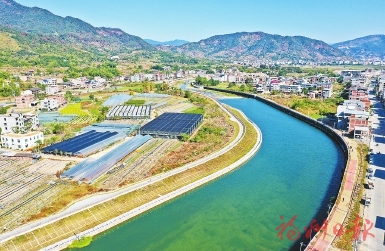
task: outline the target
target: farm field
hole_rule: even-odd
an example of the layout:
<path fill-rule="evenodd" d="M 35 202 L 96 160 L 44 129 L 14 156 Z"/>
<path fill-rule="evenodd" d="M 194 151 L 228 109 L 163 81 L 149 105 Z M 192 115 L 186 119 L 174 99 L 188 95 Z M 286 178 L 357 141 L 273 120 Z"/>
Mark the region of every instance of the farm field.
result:
<path fill-rule="evenodd" d="M 56 198 L 62 192 L 64 184 L 58 181 L 55 175 L 57 171 L 63 170 L 69 161 L 50 160 L 46 159 L 35 162 L 30 158 L 12 157 L 0 157 L 0 165 L 1 169 L 0 174 L 0 224 L 8 230 L 10 230 L 22 224 L 32 215 L 39 213 L 42 208 L 46 206 Z"/>
<path fill-rule="evenodd" d="M 75 103 L 73 104 L 69 104 L 65 107 L 61 109 L 59 109 L 59 112 L 63 115 L 71 115 L 75 114 L 79 116 L 87 116 L 91 114 L 86 110 L 83 110 L 80 103 Z"/>

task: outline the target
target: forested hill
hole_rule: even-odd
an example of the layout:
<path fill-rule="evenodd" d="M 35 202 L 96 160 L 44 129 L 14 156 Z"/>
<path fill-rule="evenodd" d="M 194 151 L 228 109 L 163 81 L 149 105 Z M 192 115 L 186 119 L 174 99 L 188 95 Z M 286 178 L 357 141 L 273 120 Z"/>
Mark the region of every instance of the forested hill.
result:
<path fill-rule="evenodd" d="M 157 48 L 164 51 L 169 51 L 182 53 L 189 56 L 214 59 L 235 60 L 255 60 L 259 59 L 276 60 L 300 60 L 323 61 L 331 61 L 349 58 L 344 53 L 320 40 L 316 40 L 301 36 L 286 36 L 274 35 L 261 32 L 241 32 L 237 33 L 215 36 L 196 42 L 174 47 L 166 46 Z"/>
<path fill-rule="evenodd" d="M 342 51 L 348 55 L 357 59 L 361 59 L 366 60 L 364 59 L 379 60 L 385 60 L 385 35 L 371 35 L 347 41 L 338 43 L 333 45 L 333 47 L 337 48 Z"/>
<path fill-rule="evenodd" d="M 0 0 L 0 25 L 18 31 L 28 34 L 34 34 L 43 35 L 47 40 L 59 42 L 87 50 L 91 49 L 103 52 L 108 52 L 112 53 L 136 50 L 152 50 L 152 46 L 139 37 L 128 34 L 119 29 L 100 27 L 102 28 L 95 27 L 79 19 L 71 17 L 61 17 L 53 14 L 47 10 L 35 7 L 32 8 L 21 5 L 12 0 Z"/>

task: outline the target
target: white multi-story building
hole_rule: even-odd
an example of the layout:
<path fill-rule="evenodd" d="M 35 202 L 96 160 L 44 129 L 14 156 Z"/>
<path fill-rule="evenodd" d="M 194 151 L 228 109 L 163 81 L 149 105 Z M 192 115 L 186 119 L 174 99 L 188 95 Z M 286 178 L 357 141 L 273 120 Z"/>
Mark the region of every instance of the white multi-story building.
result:
<path fill-rule="evenodd" d="M 46 98 L 40 101 L 40 109 L 54 110 L 58 108 L 59 106 L 58 101 L 56 99 L 50 98 Z"/>
<path fill-rule="evenodd" d="M 1 134 L 5 134 L 10 133 L 17 131 L 21 131 L 25 130 L 26 124 L 32 129 L 36 128 L 39 124 L 38 116 L 34 114 L 33 114 L 9 113 L 11 114 L 0 115 L 0 122 Z"/>
<path fill-rule="evenodd" d="M 11 133 L 6 135 L 2 135 L 1 137 L 2 147 L 7 148 L 22 150 L 30 149 L 37 145 L 38 139 L 42 144 L 44 141 L 44 136 L 42 132 L 28 132 L 30 133 L 21 134 L 17 134 Z"/>
<path fill-rule="evenodd" d="M 59 86 L 57 85 L 48 85 L 47 87 L 46 85 L 45 91 L 47 95 L 54 95 L 58 93 L 59 91 Z"/>
<path fill-rule="evenodd" d="M 280 84 L 279 87 L 280 87 L 280 91 L 287 93 L 301 93 L 302 91 L 302 89 L 300 85 L 292 85 L 284 84 Z"/>
<path fill-rule="evenodd" d="M 56 85 L 57 83 L 57 79 L 55 78 L 45 78 L 47 79 L 43 79 L 41 82 L 41 84 L 46 85 Z"/>

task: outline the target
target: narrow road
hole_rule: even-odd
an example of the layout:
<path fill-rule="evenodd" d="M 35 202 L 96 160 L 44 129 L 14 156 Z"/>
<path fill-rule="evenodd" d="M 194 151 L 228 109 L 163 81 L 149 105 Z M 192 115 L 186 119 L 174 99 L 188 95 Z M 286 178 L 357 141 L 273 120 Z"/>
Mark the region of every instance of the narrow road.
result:
<path fill-rule="evenodd" d="M 369 164 L 373 170 L 375 175 L 374 182 L 374 189 L 366 189 L 366 197 L 371 198 L 371 204 L 364 209 L 364 219 L 370 220 L 370 222 L 376 224 L 371 228 L 370 233 L 374 234 L 374 238 L 369 235 L 359 246 L 359 250 L 381 251 L 385 249 L 384 241 L 385 215 L 385 183 L 384 176 L 380 177 L 381 173 L 385 173 L 385 111 L 381 102 L 377 100 L 371 87 L 370 90 L 369 96 L 373 109 L 374 114 L 371 118 L 372 124 L 372 136 L 370 144 L 370 149 L 373 149 L 373 164 Z M 379 223 L 382 219 L 384 223 Z M 382 228 L 378 227 L 382 224 Z"/>

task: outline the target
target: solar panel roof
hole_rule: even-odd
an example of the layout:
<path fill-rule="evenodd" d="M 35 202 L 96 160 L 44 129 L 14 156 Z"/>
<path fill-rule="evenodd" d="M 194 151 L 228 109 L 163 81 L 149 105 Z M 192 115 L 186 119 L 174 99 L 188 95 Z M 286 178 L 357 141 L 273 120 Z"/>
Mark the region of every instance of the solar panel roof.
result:
<path fill-rule="evenodd" d="M 141 134 L 160 135 L 175 135 L 180 136 L 182 133 L 191 134 L 203 119 L 203 115 L 199 114 L 174 113 L 173 113 L 164 113 L 145 125 L 141 129 Z"/>

